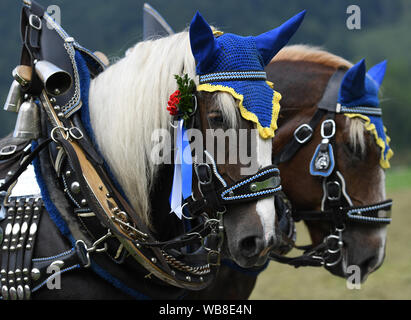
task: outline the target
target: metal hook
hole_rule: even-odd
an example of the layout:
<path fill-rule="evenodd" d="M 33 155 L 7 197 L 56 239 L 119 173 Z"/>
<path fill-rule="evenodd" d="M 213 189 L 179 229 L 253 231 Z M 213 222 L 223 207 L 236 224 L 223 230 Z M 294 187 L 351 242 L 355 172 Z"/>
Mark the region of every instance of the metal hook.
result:
<path fill-rule="evenodd" d="M 104 247 L 102 248 L 97 248 L 97 246 L 108 238 L 112 236 L 111 230 L 109 228 L 106 234 L 99 239 L 95 241 L 91 247 L 86 249 L 89 252 L 103 252 L 107 250 L 107 243 L 104 243 Z"/>

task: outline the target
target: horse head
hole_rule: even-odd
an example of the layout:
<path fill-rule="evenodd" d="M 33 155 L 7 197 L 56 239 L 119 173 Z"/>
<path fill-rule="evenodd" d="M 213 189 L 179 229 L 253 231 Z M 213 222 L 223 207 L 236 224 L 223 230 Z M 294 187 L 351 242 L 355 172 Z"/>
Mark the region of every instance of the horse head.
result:
<path fill-rule="evenodd" d="M 270 156 L 272 147 L 271 139 L 277 127 L 276 123 L 281 95 L 272 89 L 272 84 L 266 81 L 264 67 L 287 42 L 297 29 L 304 17 L 304 11 L 281 26 L 256 37 L 244 37 L 228 33 L 215 34 L 205 20 L 197 13 L 190 26 L 190 38 L 191 48 L 196 61 L 196 69 L 201 83 L 197 86 L 198 107 L 200 127 L 207 141 L 205 151 L 217 161 L 216 168 L 225 184 L 234 185 L 246 175 L 253 175 L 258 171 L 272 164 Z M 232 258 L 238 264 L 244 267 L 248 267 L 265 263 L 269 247 L 277 246 L 273 196 L 249 202 L 237 202 L 227 206 L 227 211 L 224 215 L 224 226 L 227 240 L 225 250 L 226 256 Z M 242 152 L 251 156 L 247 164 L 241 156 Z M 237 161 L 232 155 L 238 155 Z"/>
<path fill-rule="evenodd" d="M 385 61 L 366 72 L 364 60 L 354 65 L 341 58 L 319 50 L 301 46 L 291 46 L 282 51 L 267 68 L 268 78 L 278 84 L 278 88 L 285 96 L 279 121 L 279 129 L 274 140 L 273 157 L 278 160 L 283 183 L 283 189 L 293 206 L 293 216 L 306 222 L 314 247 L 328 241 L 334 243 L 334 248 L 329 251 L 329 259 L 336 252 L 335 258 L 324 262 L 327 269 L 334 274 L 344 277 L 348 276 L 347 267 L 351 265 L 360 267 L 362 281 L 382 264 L 385 255 L 386 235 L 386 227 L 391 218 L 386 212 L 392 204 L 386 200 L 384 170 L 389 166 L 388 161 L 392 154 L 381 118 L 381 110 L 378 106 L 378 93 L 385 71 Z M 328 110 L 313 116 L 323 105 L 331 84 L 335 85 L 328 108 L 334 112 L 335 118 L 330 117 Z M 333 212 L 339 212 L 341 219 L 333 220 L 332 206 L 339 207 Z M 290 140 L 294 140 L 294 147 L 290 147 Z M 338 74 L 339 80 L 330 80 Z"/>

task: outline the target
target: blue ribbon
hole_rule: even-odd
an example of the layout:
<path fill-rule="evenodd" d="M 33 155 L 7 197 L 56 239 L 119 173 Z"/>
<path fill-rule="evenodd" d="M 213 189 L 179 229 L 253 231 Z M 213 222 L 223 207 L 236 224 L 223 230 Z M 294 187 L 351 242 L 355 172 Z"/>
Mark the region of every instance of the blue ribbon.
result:
<path fill-rule="evenodd" d="M 180 120 L 177 127 L 176 138 L 176 147 L 174 161 L 174 170 L 172 191 L 171 192 L 169 201 L 170 201 L 171 212 L 175 213 L 180 220 L 182 217 L 182 200 L 191 196 L 192 190 L 192 165 L 191 150 L 188 139 L 186 130 L 183 124 L 185 120 Z"/>

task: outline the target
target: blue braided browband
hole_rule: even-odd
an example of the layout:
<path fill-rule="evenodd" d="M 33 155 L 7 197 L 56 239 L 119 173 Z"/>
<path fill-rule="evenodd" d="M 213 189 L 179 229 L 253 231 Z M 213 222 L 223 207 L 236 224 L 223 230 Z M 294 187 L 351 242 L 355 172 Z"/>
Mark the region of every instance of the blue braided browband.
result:
<path fill-rule="evenodd" d="M 221 81 L 235 81 L 242 80 L 263 81 L 267 80 L 266 72 L 262 71 L 227 71 L 225 72 L 218 72 L 201 75 L 199 76 L 199 80 L 200 84 Z"/>
<path fill-rule="evenodd" d="M 339 112 L 342 113 L 355 113 L 367 115 L 378 116 L 382 116 L 382 110 L 381 108 L 373 107 L 358 106 L 354 107 L 348 107 L 340 105 L 338 105 L 337 108 L 339 107 Z"/>

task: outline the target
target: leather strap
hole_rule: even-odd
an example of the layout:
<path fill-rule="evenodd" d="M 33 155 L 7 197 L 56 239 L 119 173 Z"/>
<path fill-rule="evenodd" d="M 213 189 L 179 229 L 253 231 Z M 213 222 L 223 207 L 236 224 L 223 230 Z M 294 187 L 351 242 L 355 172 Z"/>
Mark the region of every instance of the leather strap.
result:
<path fill-rule="evenodd" d="M 313 132 L 324 116 L 329 112 L 337 113 L 337 103 L 340 85 L 343 78 L 346 72 L 344 69 L 338 69 L 331 77 L 328 82 L 323 95 L 317 106 L 317 109 L 308 124 L 302 125 L 298 128 L 308 128 L 311 130 L 301 130 L 302 136 L 298 136 L 299 132 L 296 132 L 291 140 L 274 158 L 273 163 L 277 165 L 290 160 L 298 151 L 303 145 L 309 141 Z M 301 141 L 305 141 L 302 144 Z"/>
<path fill-rule="evenodd" d="M 50 137 L 43 142 L 34 150 L 28 155 L 20 165 L 17 171 L 12 174 L 5 182 L 4 184 L 0 186 L 0 191 L 7 191 L 11 184 L 15 182 L 18 178 L 26 169 L 32 162 L 34 159 L 39 153 L 43 149 L 48 146 L 48 145 L 52 140 Z"/>
<path fill-rule="evenodd" d="M 346 72 L 346 69 L 338 69 L 331 77 L 328 82 L 323 95 L 321 99 L 318 104 L 318 109 L 324 110 L 330 112 L 337 112 L 337 104 L 339 92 L 342 80 Z"/>
<path fill-rule="evenodd" d="M 304 134 L 298 136 L 299 132 L 296 132 L 291 139 L 280 152 L 277 153 L 273 160 L 273 164 L 277 165 L 281 163 L 289 161 L 299 150 L 306 143 L 311 140 L 311 136 L 317 126 L 326 113 L 324 110 L 317 109 L 315 113 L 311 119 L 308 124 L 301 125 L 299 128 L 310 128 L 301 134 Z M 302 143 L 299 141 L 305 141 Z"/>
<path fill-rule="evenodd" d="M 77 241 L 72 249 L 53 256 L 48 257 L 36 258 L 32 260 L 31 279 L 32 277 L 32 291 L 33 293 L 48 284 L 52 284 L 55 277 L 62 274 L 76 269 L 90 266 L 90 258 L 85 245 L 83 241 Z"/>
<path fill-rule="evenodd" d="M 33 198 L 20 198 L 16 200 L 6 201 L 7 213 L 7 217 L 3 224 L 5 224 L 5 236 L 1 250 L 1 256 L 2 264 L 0 273 L 1 275 L 1 293 L 3 299 L 17 300 L 30 299 L 32 286 L 33 275 L 32 264 L 33 250 L 36 238 L 37 231 L 43 208 L 42 200 Z"/>

